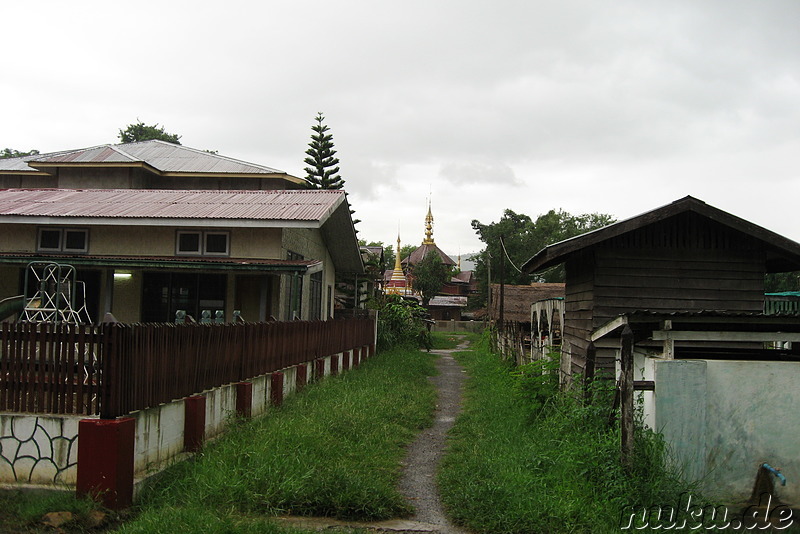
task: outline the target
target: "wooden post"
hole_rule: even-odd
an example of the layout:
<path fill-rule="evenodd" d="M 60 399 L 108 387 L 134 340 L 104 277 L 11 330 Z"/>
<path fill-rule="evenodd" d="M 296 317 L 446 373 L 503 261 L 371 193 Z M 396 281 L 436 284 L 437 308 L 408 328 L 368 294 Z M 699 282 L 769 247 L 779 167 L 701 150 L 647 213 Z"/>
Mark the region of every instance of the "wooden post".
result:
<path fill-rule="evenodd" d="M 591 386 L 593 382 L 595 374 L 596 348 L 593 342 L 590 342 L 587 348 L 586 362 L 584 372 L 584 399 L 587 403 L 591 401 Z"/>
<path fill-rule="evenodd" d="M 623 464 L 629 467 L 632 460 L 634 441 L 634 391 L 633 368 L 633 351 L 634 339 L 633 332 L 629 325 L 625 325 L 621 335 L 621 368 L 620 383 L 621 417 L 621 453 Z"/>
<path fill-rule="evenodd" d="M 500 265 L 500 271 L 499 275 L 500 279 L 499 296 L 498 325 L 498 331 L 502 333 L 504 329 L 504 269 L 505 257 L 504 250 L 501 250 Z M 503 234 L 500 237 L 501 248 L 504 249 Z"/>

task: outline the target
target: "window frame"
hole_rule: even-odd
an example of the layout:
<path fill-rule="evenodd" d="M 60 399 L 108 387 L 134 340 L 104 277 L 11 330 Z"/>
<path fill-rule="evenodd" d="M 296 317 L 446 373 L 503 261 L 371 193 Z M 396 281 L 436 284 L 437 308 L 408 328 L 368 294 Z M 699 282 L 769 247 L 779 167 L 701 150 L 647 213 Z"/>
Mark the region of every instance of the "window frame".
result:
<path fill-rule="evenodd" d="M 36 251 L 43 253 L 78 254 L 86 254 L 89 250 L 89 228 L 65 227 L 57 227 L 43 226 L 38 228 L 37 232 Z M 67 248 L 67 233 L 81 233 L 84 237 L 83 241 L 84 245 L 82 248 Z M 58 232 L 58 247 L 42 247 L 42 236 L 44 232 Z"/>
<path fill-rule="evenodd" d="M 204 231 L 202 238 L 203 255 L 210 256 L 223 256 L 225 257 L 230 256 L 230 231 L 221 231 L 215 230 L 213 231 Z M 225 236 L 225 252 L 212 252 L 208 251 L 208 236 L 218 236 L 220 235 Z"/>
<path fill-rule="evenodd" d="M 206 256 L 229 257 L 231 248 L 230 239 L 230 232 L 223 230 L 176 230 L 175 249 L 176 256 L 190 256 L 195 257 Z M 225 236 L 225 252 L 212 252 L 208 250 L 208 242 L 207 240 L 209 236 L 221 236 Z M 195 250 L 181 250 L 181 235 L 194 235 L 198 236 L 198 248 Z"/>

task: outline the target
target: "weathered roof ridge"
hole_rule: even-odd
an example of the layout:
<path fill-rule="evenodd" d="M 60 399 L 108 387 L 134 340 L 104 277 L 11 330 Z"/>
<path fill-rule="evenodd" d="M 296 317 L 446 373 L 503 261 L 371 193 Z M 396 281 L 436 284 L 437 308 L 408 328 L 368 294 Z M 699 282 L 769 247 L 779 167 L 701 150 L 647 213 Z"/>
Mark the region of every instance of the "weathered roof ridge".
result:
<path fill-rule="evenodd" d="M 36 166 L 51 167 L 60 165 L 86 165 L 108 163 L 119 163 L 144 164 L 159 172 L 193 173 L 266 174 L 278 174 L 297 181 L 303 180 L 278 169 L 186 146 L 155 139 L 130 143 L 104 144 L 88 147 L 0 160 L 0 172 L 41 172 Z M 106 150 L 119 155 L 120 159 L 109 160 Z M 209 162 L 201 165 L 190 165 L 199 161 Z M 171 149 L 167 154 L 164 149 Z"/>

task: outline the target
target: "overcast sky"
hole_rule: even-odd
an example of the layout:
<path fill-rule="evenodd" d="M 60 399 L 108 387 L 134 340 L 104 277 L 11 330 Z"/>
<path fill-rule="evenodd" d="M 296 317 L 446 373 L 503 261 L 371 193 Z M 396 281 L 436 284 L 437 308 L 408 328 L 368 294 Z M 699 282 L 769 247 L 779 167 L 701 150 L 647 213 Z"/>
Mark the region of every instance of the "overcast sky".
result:
<path fill-rule="evenodd" d="M 0 39 L 5 65 L 0 80 L 0 147 L 47 152 L 117 142 L 118 130 L 138 119 L 181 135 L 181 144 L 280 169 L 299 177 L 316 112 L 325 113 L 362 238 L 394 245 L 399 230 L 403 245 L 422 241 L 428 198 L 432 199 L 435 243 L 452 255 L 482 249 L 469 221 L 497 222 L 506 208 L 532 216 L 560 208 L 571 213 L 602 212 L 623 219 L 690 195 L 800 242 L 800 180 L 800 2 L 763 0 L 453 1 L 238 1 L 38 2 L 4 3 Z"/>

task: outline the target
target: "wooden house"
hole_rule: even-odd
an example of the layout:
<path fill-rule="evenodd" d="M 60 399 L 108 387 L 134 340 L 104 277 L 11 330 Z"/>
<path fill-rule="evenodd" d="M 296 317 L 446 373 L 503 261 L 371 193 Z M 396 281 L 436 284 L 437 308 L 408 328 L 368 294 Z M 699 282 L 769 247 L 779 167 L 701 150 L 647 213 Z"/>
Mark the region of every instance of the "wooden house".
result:
<path fill-rule="evenodd" d="M 565 320 L 561 365 L 563 384 L 568 387 L 576 371 L 588 377 L 595 373 L 618 374 L 626 429 L 632 428 L 634 395 L 642 401 L 642 423 L 662 434 L 683 477 L 696 483 L 707 497 L 742 507 L 760 502 L 754 483 L 765 465 L 780 466 L 785 480 L 800 478 L 800 443 L 796 438 L 800 412 L 795 408 L 800 400 L 800 316 L 794 311 L 765 305 L 764 274 L 800 270 L 800 244 L 688 196 L 663 207 L 550 246 L 537 253 L 522 268 L 530 273 L 564 262 L 566 269 Z M 768 492 L 772 502 L 797 507 L 800 502 L 800 485 L 775 483 Z"/>
<path fill-rule="evenodd" d="M 587 349 L 594 333 L 617 317 L 637 311 L 652 314 L 727 312 L 761 314 L 764 307 L 764 277 L 766 273 L 800 270 L 800 244 L 691 197 L 687 196 L 670 204 L 582 235 L 545 247 L 524 264 L 523 271 L 536 272 L 561 263 L 565 264 L 566 278 L 564 348 L 570 355 L 572 372 L 582 372 L 586 364 Z M 614 353 L 598 351 L 597 368 L 613 368 Z"/>

